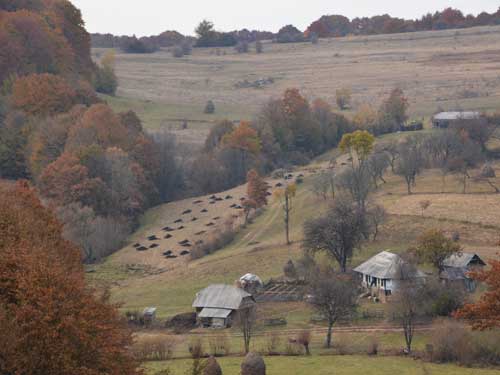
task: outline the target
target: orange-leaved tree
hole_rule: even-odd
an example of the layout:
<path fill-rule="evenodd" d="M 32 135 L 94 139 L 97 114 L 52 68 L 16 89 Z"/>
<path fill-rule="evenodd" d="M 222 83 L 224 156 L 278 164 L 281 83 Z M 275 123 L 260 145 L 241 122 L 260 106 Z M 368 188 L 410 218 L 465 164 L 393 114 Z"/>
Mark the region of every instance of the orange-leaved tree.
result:
<path fill-rule="evenodd" d="M 97 375 L 104 374 L 122 375 L 137 374 L 137 364 L 131 355 L 129 348 L 132 343 L 132 337 L 114 306 L 107 302 L 106 292 L 100 298 L 85 283 L 84 273 L 80 260 L 80 250 L 61 237 L 62 226 L 48 209 L 44 207 L 26 183 L 21 183 L 15 188 L 1 186 L 0 215 L 0 328 L 3 343 L 0 347 L 0 373 L 5 374 Z"/>
<path fill-rule="evenodd" d="M 257 207 L 261 207 L 267 204 L 267 195 L 268 185 L 262 177 L 258 173 L 254 168 L 247 173 L 247 192 L 248 198 L 256 203 Z"/>
<path fill-rule="evenodd" d="M 23 111 L 29 115 L 42 116 L 52 115 L 69 111 L 76 102 L 77 95 L 75 91 L 64 78 L 51 74 L 43 73 L 45 74 L 34 74 L 17 79 L 13 84 L 11 101 L 14 108 Z"/>
<path fill-rule="evenodd" d="M 491 267 L 487 270 L 471 272 L 470 276 L 474 279 L 485 283 L 488 287 L 487 291 L 483 294 L 477 302 L 471 304 L 467 304 L 455 314 L 456 317 L 469 321 L 474 329 L 482 330 L 500 327 L 500 261 L 496 260 L 489 261 Z"/>

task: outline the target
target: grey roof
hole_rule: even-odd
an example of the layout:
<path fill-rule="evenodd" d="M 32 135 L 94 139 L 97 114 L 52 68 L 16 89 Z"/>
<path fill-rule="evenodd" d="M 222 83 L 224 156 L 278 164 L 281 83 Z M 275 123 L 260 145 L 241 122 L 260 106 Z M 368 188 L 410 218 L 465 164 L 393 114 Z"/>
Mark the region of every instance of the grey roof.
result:
<path fill-rule="evenodd" d="M 259 276 L 249 273 L 246 274 L 240 278 L 240 280 L 241 282 L 254 283 L 254 282 L 262 285 L 263 283 Z"/>
<path fill-rule="evenodd" d="M 152 315 L 156 313 L 157 309 L 156 307 L 148 307 L 143 310 L 143 315 Z"/>
<path fill-rule="evenodd" d="M 354 269 L 354 271 L 362 274 L 367 275 L 381 279 L 399 279 L 399 266 L 402 260 L 400 256 L 396 254 L 386 251 L 382 251 Z M 425 274 L 418 270 L 416 277 L 425 277 Z"/>
<path fill-rule="evenodd" d="M 474 261 L 482 265 L 487 265 L 477 254 L 471 253 L 460 253 L 454 254 L 448 257 L 443 263 L 444 267 L 464 268 L 468 267 L 470 263 Z"/>
<path fill-rule="evenodd" d="M 221 308 L 234 310 L 239 308 L 244 298 L 253 296 L 250 294 L 239 288 L 233 286 L 222 284 L 213 284 L 204 289 L 197 294 L 192 306 L 198 308 L 203 308 L 207 307 L 212 308 Z"/>
<path fill-rule="evenodd" d="M 231 314 L 232 310 L 228 309 L 207 308 L 207 307 L 202 309 L 202 311 L 198 314 L 199 318 L 226 318 Z"/>
<path fill-rule="evenodd" d="M 475 119 L 479 118 L 481 116 L 480 112 L 468 111 L 454 111 L 452 112 L 442 112 L 437 114 L 433 116 L 434 120 L 454 120 L 467 119 L 465 120 Z"/>

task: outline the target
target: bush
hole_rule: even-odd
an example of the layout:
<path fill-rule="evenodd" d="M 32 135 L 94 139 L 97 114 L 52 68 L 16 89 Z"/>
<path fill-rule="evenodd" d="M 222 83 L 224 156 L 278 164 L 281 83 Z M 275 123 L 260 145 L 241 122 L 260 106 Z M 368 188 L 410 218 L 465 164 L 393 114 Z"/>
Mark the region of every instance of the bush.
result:
<path fill-rule="evenodd" d="M 432 349 L 431 354 L 431 360 L 439 362 L 456 362 L 463 365 L 471 365 L 475 364 L 488 365 L 500 365 L 500 331 L 496 329 L 488 331 L 469 331 L 461 322 L 447 320 L 438 323 L 436 328 L 433 332 L 431 344 Z"/>
<path fill-rule="evenodd" d="M 232 220 L 231 223 L 226 223 L 225 227 L 221 230 L 215 231 L 205 242 L 197 244 L 194 246 L 191 252 L 191 259 L 198 259 L 202 257 L 213 253 L 221 249 L 231 243 L 234 239 L 236 235 L 237 231 L 232 224 Z"/>
<path fill-rule="evenodd" d="M 226 356 L 230 354 L 230 342 L 227 335 L 223 334 L 220 334 L 209 337 L 208 342 L 209 347 L 211 355 L 215 357 Z"/>
<path fill-rule="evenodd" d="M 158 336 L 156 337 L 151 337 L 145 338 L 135 343 L 132 349 L 135 358 L 139 361 L 163 361 L 171 359 L 173 355 L 173 351 L 176 345 L 175 341 L 172 337 L 166 336 Z"/>
<path fill-rule="evenodd" d="M 191 340 L 188 345 L 188 350 L 192 358 L 195 359 L 203 357 L 205 354 L 202 340 L 200 338 L 196 338 L 192 340 Z"/>
<path fill-rule="evenodd" d="M 100 93 L 115 96 L 118 85 L 118 80 L 115 73 L 113 68 L 107 66 L 101 67 L 97 66 L 96 71 L 95 69 L 94 86 L 95 90 Z"/>
<path fill-rule="evenodd" d="M 278 332 L 271 332 L 267 337 L 267 354 L 270 355 L 278 355 L 281 344 L 281 337 Z"/>
<path fill-rule="evenodd" d="M 212 100 L 209 100 L 206 104 L 204 111 L 205 114 L 211 114 L 215 113 L 215 106 Z"/>

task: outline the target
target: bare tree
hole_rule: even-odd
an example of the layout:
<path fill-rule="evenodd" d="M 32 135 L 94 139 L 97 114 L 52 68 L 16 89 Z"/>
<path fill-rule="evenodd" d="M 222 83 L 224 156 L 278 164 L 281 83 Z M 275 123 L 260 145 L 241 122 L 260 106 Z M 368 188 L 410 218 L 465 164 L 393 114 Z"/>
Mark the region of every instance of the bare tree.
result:
<path fill-rule="evenodd" d="M 307 221 L 304 225 L 304 239 L 303 246 L 305 250 L 313 253 L 318 252 L 324 252 L 338 262 L 341 272 L 345 272 L 347 267 L 347 262 L 352 256 L 354 249 L 359 246 L 368 231 L 368 226 L 365 213 L 355 204 L 345 196 L 337 196 L 332 206 L 325 216 Z"/>
<path fill-rule="evenodd" d="M 373 180 L 373 183 L 376 189 L 378 187 L 378 183 L 379 179 L 382 183 L 386 183 L 384 176 L 385 173 L 390 164 L 389 161 L 389 156 L 384 152 L 376 152 L 371 155 L 368 159 L 368 169 L 371 176 Z"/>
<path fill-rule="evenodd" d="M 256 321 L 256 309 L 254 305 L 250 307 L 244 308 L 238 311 L 236 323 L 242 333 L 243 337 L 245 353 L 248 354 L 250 351 L 250 345 L 254 330 Z"/>
<path fill-rule="evenodd" d="M 467 180 L 471 178 L 469 171 L 477 166 L 483 160 L 483 156 L 480 145 L 469 139 L 465 139 L 460 148 L 456 148 L 448 164 L 450 170 L 458 175 L 462 183 L 463 188 L 462 190 L 464 195 L 466 192 Z"/>
<path fill-rule="evenodd" d="M 421 209 L 421 214 L 422 218 L 424 215 L 424 211 L 433 203 L 429 200 L 423 200 L 419 202 L 419 205 Z"/>
<path fill-rule="evenodd" d="M 334 171 L 325 171 L 327 172 L 322 172 L 316 176 L 313 181 L 312 189 L 315 194 L 321 197 L 326 201 L 331 194 L 332 199 L 336 198 L 335 197 L 335 186 Z"/>
<path fill-rule="evenodd" d="M 387 213 L 383 207 L 379 205 L 375 205 L 369 209 L 367 213 L 370 228 L 373 236 L 373 238 L 374 242 L 377 238 L 379 232 L 379 228 L 380 226 L 385 220 L 387 216 Z"/>
<path fill-rule="evenodd" d="M 335 180 L 338 187 L 348 192 L 351 196 L 353 200 L 357 203 L 361 210 L 365 211 L 366 204 L 369 194 L 373 188 L 372 180 L 366 163 L 364 166 L 357 168 L 349 168 L 340 173 Z"/>
<path fill-rule="evenodd" d="M 284 214 L 286 241 L 287 245 L 291 245 L 289 233 L 290 221 L 290 214 L 293 208 L 292 205 L 293 199 L 295 196 L 297 188 L 295 183 L 292 183 L 283 188 L 275 190 L 274 194 L 277 199 L 281 201 Z"/>
<path fill-rule="evenodd" d="M 495 193 L 500 193 L 500 189 L 498 187 L 495 183 L 496 176 L 496 172 L 492 165 L 488 163 L 486 163 L 482 168 L 480 174 L 474 178 L 478 181 L 483 181 L 487 183 L 488 185 L 494 189 Z"/>
<path fill-rule="evenodd" d="M 420 173 L 424 165 L 424 159 L 421 144 L 421 138 L 416 136 L 412 136 L 399 146 L 399 157 L 396 164 L 395 171 L 396 174 L 403 177 L 407 183 L 408 194 L 412 194 L 411 187 L 416 184 L 416 178 Z"/>
<path fill-rule="evenodd" d="M 322 314 L 327 319 L 328 327 L 326 341 L 326 347 L 330 348 L 332 341 L 332 333 L 334 324 L 339 320 L 349 318 L 351 314 L 355 311 L 357 304 L 358 291 L 357 284 L 349 275 L 341 274 L 336 274 L 331 270 L 326 270 L 318 273 L 311 283 L 312 304 L 318 312 Z"/>
<path fill-rule="evenodd" d="M 394 317 L 399 323 L 403 329 L 405 340 L 407 353 L 411 353 L 413 339 L 415 330 L 415 326 L 418 316 L 425 310 L 428 301 L 425 297 L 425 285 L 416 267 L 416 262 L 409 256 L 403 255 L 398 263 L 397 278 L 397 287 L 391 305 L 392 312 Z"/>
<path fill-rule="evenodd" d="M 394 140 L 393 141 L 378 147 L 377 148 L 376 152 L 384 152 L 387 154 L 388 158 L 389 165 L 391 166 L 391 171 L 395 174 L 395 170 L 396 162 L 399 156 L 399 151 L 398 142 Z"/>

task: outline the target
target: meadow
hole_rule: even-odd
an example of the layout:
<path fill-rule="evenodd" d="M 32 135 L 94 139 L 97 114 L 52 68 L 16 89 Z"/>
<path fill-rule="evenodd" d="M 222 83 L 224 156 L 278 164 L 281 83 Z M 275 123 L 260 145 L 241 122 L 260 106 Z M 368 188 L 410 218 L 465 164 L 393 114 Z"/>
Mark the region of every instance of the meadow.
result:
<path fill-rule="evenodd" d="M 120 87 L 116 98 L 106 97 L 110 104 L 117 109 L 131 108 L 137 111 L 147 129 L 156 131 L 166 129 L 176 133 L 181 141 L 201 143 L 209 128 L 215 121 L 226 118 L 233 121 L 253 119 L 260 108 L 269 98 L 278 97 L 289 87 L 297 87 L 309 100 L 320 96 L 335 107 L 335 90 L 341 88 L 350 88 L 353 94 L 352 107 L 348 115 L 365 103 L 376 106 L 395 87 L 403 88 L 410 101 L 410 116 L 414 119 L 426 119 L 440 109 L 448 110 L 455 109 L 491 110 L 500 108 L 500 61 L 499 54 L 500 26 L 467 29 L 370 36 L 361 36 L 321 40 L 316 46 L 309 43 L 287 44 L 264 43 L 264 53 L 238 54 L 231 48 L 193 49 L 193 55 L 175 59 L 168 50 L 146 55 L 124 54 L 118 51 L 116 58 Z M 257 88 L 239 88 L 243 81 L 252 82 L 270 77 L 274 82 Z M 208 100 L 213 100 L 216 107 L 215 115 L 203 114 L 204 106 Z M 93 49 L 96 60 L 106 52 L 102 49 Z M 180 128 L 185 119 L 188 123 L 188 129 Z"/>

